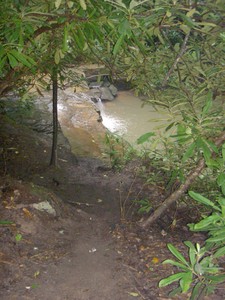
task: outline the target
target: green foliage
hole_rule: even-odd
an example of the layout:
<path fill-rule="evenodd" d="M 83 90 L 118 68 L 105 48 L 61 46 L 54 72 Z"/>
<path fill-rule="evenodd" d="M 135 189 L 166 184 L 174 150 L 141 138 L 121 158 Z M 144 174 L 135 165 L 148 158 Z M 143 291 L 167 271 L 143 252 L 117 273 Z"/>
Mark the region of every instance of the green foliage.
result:
<path fill-rule="evenodd" d="M 146 133 L 141 136 L 137 139 L 137 144 L 142 144 L 149 140 L 150 137 L 155 136 L 155 133 L 151 132 L 147 132 L 149 133 Z"/>
<path fill-rule="evenodd" d="M 213 211 L 210 215 L 203 217 L 203 219 L 199 222 L 195 224 L 189 224 L 190 229 L 193 231 L 206 231 L 208 234 L 209 238 L 207 238 L 206 243 L 210 245 L 210 247 L 212 243 L 215 249 L 222 246 L 225 246 L 225 197 L 220 197 L 214 202 L 206 198 L 199 194 L 192 191 L 191 192 L 190 190 L 189 195 L 198 202 L 206 206 L 212 210 Z"/>
<path fill-rule="evenodd" d="M 225 126 L 224 103 L 222 99 L 224 92 L 224 76 L 225 71 L 224 48 L 224 33 L 223 20 L 225 16 L 224 10 L 221 11 L 222 2 L 204 1 L 201 5 L 197 3 L 187 6 L 187 1 L 157 1 L 153 2 L 147 1 L 108 1 L 113 3 L 118 12 L 118 16 L 122 18 L 123 30 L 118 26 L 120 34 L 120 39 L 115 45 L 117 57 L 114 61 L 114 67 L 122 76 L 131 81 L 137 93 L 145 96 L 145 103 L 154 106 L 156 110 L 161 110 L 167 117 L 168 126 L 162 136 L 154 136 L 148 133 L 139 138 L 137 144 L 145 144 L 145 157 L 147 152 L 151 161 L 169 174 L 171 183 L 178 179 L 181 183 L 199 159 L 203 156 L 208 167 L 214 170 L 209 179 L 213 182 L 218 173 L 224 169 L 224 164 L 221 155 L 221 150 L 215 145 L 214 138 L 224 130 Z M 134 14 L 131 5 L 135 5 Z M 217 153 L 215 157 L 211 157 L 213 153 Z"/>
<path fill-rule="evenodd" d="M 22 234 L 18 233 L 15 235 L 15 238 L 16 242 L 20 242 L 21 241 L 23 237 Z"/>
<path fill-rule="evenodd" d="M 169 107 L 168 118 L 168 126 L 161 135 L 155 136 L 149 133 L 142 136 L 138 139 L 138 144 L 143 143 L 143 155 L 146 159 L 147 155 L 152 163 L 158 169 L 162 170 L 168 178 L 168 186 L 172 186 L 175 181 L 183 182 L 187 176 L 196 165 L 197 160 L 198 162 L 203 156 L 208 168 L 202 173 L 201 177 L 207 176 L 207 182 L 201 179 L 201 188 L 204 183 L 206 192 L 206 186 L 214 186 L 215 189 L 218 189 L 215 183 L 217 176 L 225 171 L 225 161 L 223 157 L 224 146 L 220 147 L 216 146 L 214 140 L 222 131 L 225 125 L 224 110 L 222 104 L 219 100 L 216 101 L 212 99 L 212 92 L 209 91 L 204 97 L 201 96 L 192 102 L 193 112 L 189 107 L 189 101 L 183 102 L 182 106 L 175 107 L 179 99 L 174 98 L 174 106 Z"/>
<path fill-rule="evenodd" d="M 221 172 L 223 168 L 224 147 L 221 153 L 212 140 L 225 128 L 224 105 L 220 98 L 224 91 L 225 66 L 224 46 L 225 42 L 223 21 L 225 16 L 222 1 L 208 1 L 187 5 L 187 1 L 171 1 L 103 0 L 99 1 L 89 0 L 76 1 L 60 0 L 53 1 L 47 0 L 23 2 L 10 0 L 6 3 L 1 0 L 0 25 L 0 70 L 1 76 L 0 95 L 11 89 L 31 85 L 33 77 L 43 83 L 46 73 L 51 75 L 56 64 L 59 76 L 62 81 L 68 76 L 65 70 L 69 64 L 78 64 L 83 61 L 99 62 L 105 65 L 110 71 L 112 77 L 125 78 L 131 82 L 137 93 L 146 96 L 146 104 L 151 104 L 157 109 L 163 109 L 167 114 L 168 127 L 164 136 L 155 136 L 150 132 L 138 139 L 139 144 L 149 141 L 147 150 L 150 159 L 170 176 L 169 184 L 176 180 L 183 181 L 190 170 L 203 155 L 208 166 Z M 110 156 L 116 158 L 116 150 L 111 147 Z M 212 159 L 212 152 L 218 153 L 217 157 Z"/>
<path fill-rule="evenodd" d="M 14 224 L 14 222 L 6 220 L 0 220 L 0 225 L 10 225 Z"/>
<path fill-rule="evenodd" d="M 0 25 L 1 32 L 0 37 L 0 71 L 2 82 L 0 86 L 0 95 L 10 89 L 19 87 L 31 77 L 44 77 L 40 75 L 51 74 L 54 64 L 58 65 L 59 76 L 64 67 L 69 64 L 78 64 L 89 59 L 93 62 L 109 62 L 112 55 L 116 56 L 116 52 L 120 50 L 121 39 L 120 35 L 127 37 L 129 29 L 129 24 L 125 17 L 127 12 L 123 12 L 117 17 L 118 10 L 103 0 L 98 2 L 91 0 L 87 1 L 83 0 L 77 1 L 58 0 L 54 1 L 47 0 L 35 1 L 37 0 L 27 2 L 10 0 L 6 3 L 1 0 Z M 122 23 L 118 20 L 123 17 Z"/>
<path fill-rule="evenodd" d="M 223 195 L 225 195 L 225 174 L 223 173 L 221 173 L 218 177 L 217 179 L 217 183 L 218 185 L 221 189 Z M 223 161 L 225 162 L 225 157 L 223 157 Z M 225 145 L 224 143 L 223 148 Z"/>
<path fill-rule="evenodd" d="M 190 300 L 199 299 L 200 296 L 206 295 L 212 293 L 218 284 L 225 281 L 225 275 L 221 273 L 221 268 L 217 264 L 216 260 L 219 256 L 225 255 L 225 249 L 220 249 L 220 253 L 216 252 L 213 254 L 208 255 L 208 249 L 205 247 L 201 247 L 200 244 L 193 245 L 190 241 L 183 242 L 188 248 L 188 260 L 180 253 L 178 249 L 171 244 L 168 244 L 168 247 L 171 253 L 175 256 L 176 260 L 167 259 L 162 263 L 166 264 L 170 264 L 182 270 L 181 271 L 166 278 L 161 280 L 159 283 L 159 287 L 163 287 L 171 284 L 175 282 L 179 282 L 179 287 L 174 289 L 171 293 L 171 296 L 181 292 L 184 293 L 191 292 Z"/>
<path fill-rule="evenodd" d="M 194 200 L 212 210 L 212 213 L 206 216 L 199 222 L 195 224 L 189 224 L 190 230 L 200 232 L 198 231 L 203 231 L 207 232 L 209 237 L 205 240 L 205 244 L 202 248 L 198 243 L 194 246 L 190 241 L 184 243 L 189 249 L 189 261 L 172 245 L 168 244 L 169 251 L 177 258 L 177 262 L 169 259 L 163 262 L 168 263 L 181 269 L 182 271 L 159 281 L 159 287 L 166 286 L 176 281 L 179 281 L 179 288 L 174 290 L 172 293 L 185 292 L 191 291 L 191 299 L 199 299 L 200 295 L 206 295 L 212 293 L 218 284 L 225 281 L 225 276 L 222 268 L 219 267 L 218 262 L 220 258 L 225 256 L 225 198 L 221 197 L 214 202 L 201 195 L 190 190 L 189 194 Z M 218 184 L 224 186 L 224 173 L 218 177 Z"/>
<path fill-rule="evenodd" d="M 123 166 L 133 158 L 135 154 L 135 151 L 133 147 L 120 136 L 115 134 L 107 133 L 105 136 L 105 143 L 108 149 L 106 153 L 108 157 L 109 156 L 112 167 L 119 170 L 123 168 Z"/>
<path fill-rule="evenodd" d="M 12 120 L 21 122 L 25 116 L 28 117 L 32 116 L 33 101 L 32 97 L 25 97 L 26 95 L 25 93 L 23 98 L 19 98 L 15 96 L 14 95 L 14 99 L 12 101 L 12 96 L 7 98 L 4 98 L 1 100 L 0 113 L 6 116 Z"/>
<path fill-rule="evenodd" d="M 151 203 L 150 203 L 149 199 L 142 199 L 138 200 L 133 201 L 139 206 L 138 213 L 141 214 L 145 213 L 149 213 L 152 207 Z"/>

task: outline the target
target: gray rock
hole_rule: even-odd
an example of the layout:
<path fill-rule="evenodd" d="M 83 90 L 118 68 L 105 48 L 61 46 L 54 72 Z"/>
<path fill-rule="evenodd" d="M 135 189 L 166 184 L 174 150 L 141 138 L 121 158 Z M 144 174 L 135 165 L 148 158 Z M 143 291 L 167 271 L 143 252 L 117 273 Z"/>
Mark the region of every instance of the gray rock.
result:
<path fill-rule="evenodd" d="M 56 216 L 56 212 L 54 208 L 52 207 L 48 201 L 44 201 L 39 203 L 34 203 L 32 206 L 36 209 L 40 211 L 43 211 L 48 213 L 49 214 L 53 214 L 51 215 Z"/>
<path fill-rule="evenodd" d="M 101 81 L 99 82 L 92 82 L 89 84 L 89 88 L 92 89 L 97 89 L 103 86 L 103 82 Z"/>
<path fill-rule="evenodd" d="M 101 93 L 101 97 L 100 95 L 101 100 L 105 101 L 106 100 L 110 101 L 114 100 L 114 97 L 111 91 L 108 87 L 101 87 L 100 89 Z"/>
<path fill-rule="evenodd" d="M 109 88 L 111 92 L 114 97 L 117 95 L 118 91 L 118 89 L 112 84 L 110 84 Z"/>
<path fill-rule="evenodd" d="M 96 103 L 101 96 L 101 90 L 99 89 L 90 89 L 88 93 L 87 93 L 92 99 L 93 97 L 92 102 L 94 98 L 95 100 L 96 98 Z"/>
<path fill-rule="evenodd" d="M 104 87 L 108 87 L 112 84 L 107 80 L 105 80 L 103 84 Z"/>

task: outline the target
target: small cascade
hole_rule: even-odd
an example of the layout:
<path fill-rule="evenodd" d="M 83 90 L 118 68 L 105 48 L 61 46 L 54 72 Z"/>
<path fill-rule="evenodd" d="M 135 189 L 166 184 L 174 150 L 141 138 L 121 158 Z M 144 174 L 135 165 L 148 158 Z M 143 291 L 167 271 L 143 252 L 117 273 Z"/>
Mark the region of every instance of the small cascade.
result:
<path fill-rule="evenodd" d="M 121 118 L 120 118 L 115 115 L 107 113 L 105 108 L 105 104 L 103 103 L 102 102 L 100 98 L 96 104 L 100 112 L 102 119 L 102 123 L 109 131 L 113 133 L 117 133 L 120 135 L 122 135 L 126 133 L 127 131 L 127 126 L 126 121 Z M 115 99 L 113 102 L 114 102 L 117 100 Z"/>
<path fill-rule="evenodd" d="M 105 113 L 104 108 L 104 103 L 103 105 L 102 101 L 100 97 L 96 103 L 97 108 L 98 108 L 101 113 L 102 118 Z"/>

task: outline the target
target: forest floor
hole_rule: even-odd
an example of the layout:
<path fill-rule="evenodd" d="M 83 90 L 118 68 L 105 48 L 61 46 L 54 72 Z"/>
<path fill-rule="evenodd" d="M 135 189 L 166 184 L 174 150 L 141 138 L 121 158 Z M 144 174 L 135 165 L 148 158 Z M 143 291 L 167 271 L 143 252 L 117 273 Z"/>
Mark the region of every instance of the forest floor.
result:
<path fill-rule="evenodd" d="M 5 121 L 3 115 L 0 121 L 0 165 L 1 169 L 0 190 L 0 300 L 9 300 L 39 299 L 46 300 L 89 300 L 170 299 L 168 295 L 170 288 L 158 288 L 159 280 L 173 273 L 174 269 L 168 265 L 162 265 L 163 261 L 171 256 L 167 248 L 167 243 L 174 243 L 186 256 L 186 250 L 182 242 L 189 239 L 200 242 L 205 238 L 201 235 L 190 233 L 185 225 L 193 221 L 198 216 L 186 208 L 169 210 L 163 219 L 148 230 L 140 229 L 137 221 L 140 217 L 131 214 L 138 208 L 131 200 L 147 197 L 151 200 L 153 207 L 158 206 L 165 196 L 164 186 L 146 185 L 139 175 L 140 161 L 132 161 L 121 171 L 114 171 L 100 160 L 91 158 L 75 158 L 68 148 L 60 145 L 58 155 L 58 168 L 49 167 L 51 143 L 45 136 L 22 126 Z M 174 299 L 188 299 L 188 295 L 181 295 Z M 219 294 L 206 299 L 222 299 Z M 172 226 L 173 218 L 177 219 L 176 226 Z M 37 203 L 42 205 L 43 210 L 37 209 Z M 47 202 L 49 207 L 43 207 Z"/>

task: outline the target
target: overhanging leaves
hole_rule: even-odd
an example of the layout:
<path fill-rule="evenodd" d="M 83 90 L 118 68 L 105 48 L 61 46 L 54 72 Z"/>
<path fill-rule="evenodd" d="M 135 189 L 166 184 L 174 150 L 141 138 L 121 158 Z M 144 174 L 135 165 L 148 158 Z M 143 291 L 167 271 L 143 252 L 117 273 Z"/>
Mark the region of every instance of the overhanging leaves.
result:
<path fill-rule="evenodd" d="M 149 139 L 149 138 L 156 135 L 155 134 L 154 132 L 149 132 L 147 133 L 146 133 L 141 136 L 137 139 L 137 144 L 142 144 L 150 140 Z"/>

